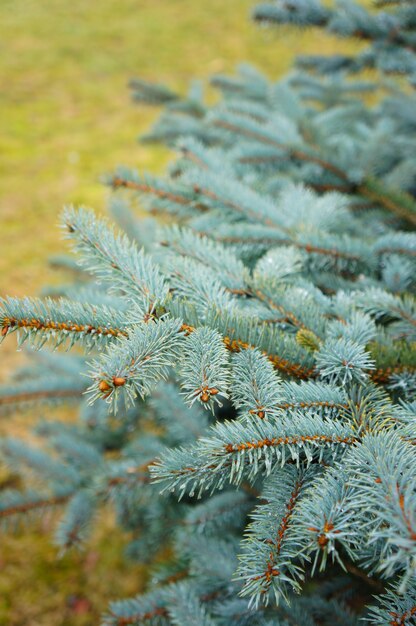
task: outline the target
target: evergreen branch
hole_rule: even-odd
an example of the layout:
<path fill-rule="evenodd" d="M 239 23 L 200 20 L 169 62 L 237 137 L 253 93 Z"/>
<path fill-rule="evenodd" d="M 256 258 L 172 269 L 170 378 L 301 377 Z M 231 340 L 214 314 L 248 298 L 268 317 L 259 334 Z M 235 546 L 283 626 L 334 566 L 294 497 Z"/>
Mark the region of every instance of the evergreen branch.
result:
<path fill-rule="evenodd" d="M 312 154 L 309 154 L 299 149 L 294 148 L 279 142 L 272 138 L 256 130 L 241 127 L 229 121 L 218 119 L 212 123 L 216 126 L 224 129 L 250 138 L 265 144 L 271 145 L 281 150 L 284 150 L 289 157 L 301 161 L 305 161 L 319 165 L 323 169 L 333 174 L 343 181 L 348 181 L 348 177 L 345 172 L 333 164 Z"/>
<path fill-rule="evenodd" d="M 381 206 L 416 227 L 416 204 L 411 195 L 402 191 L 390 189 L 379 180 L 373 178 L 363 181 L 358 187 L 356 192 Z"/>
<path fill-rule="evenodd" d="M 211 437 L 201 438 L 193 448 L 174 450 L 169 451 L 162 460 L 152 466 L 151 471 L 154 480 L 164 483 L 166 489 L 179 492 L 181 496 L 186 492 L 192 495 L 198 486 L 200 493 L 207 490 L 222 488 L 226 481 L 239 485 L 245 476 L 251 481 L 259 474 L 270 474 L 273 468 L 289 462 L 299 463 L 300 457 L 310 462 L 315 458 L 321 461 L 326 455 L 333 456 L 350 446 L 354 446 L 359 440 L 348 426 L 336 421 L 329 421 L 317 416 L 307 418 L 295 413 L 288 418 L 282 418 L 277 423 L 258 420 L 245 423 L 233 422 L 220 423 L 211 429 Z"/>
<path fill-rule="evenodd" d="M 243 552 L 240 556 L 241 564 L 238 571 L 238 578 L 244 580 L 244 585 L 240 595 L 251 596 L 251 603 L 269 603 L 271 591 L 278 604 L 281 597 L 288 601 L 287 585 L 296 591 L 300 589 L 299 581 L 302 577 L 302 568 L 295 558 L 300 548 L 291 541 L 291 529 L 293 516 L 300 499 L 304 495 L 305 489 L 316 472 L 312 470 L 307 471 L 291 467 L 286 467 L 275 473 L 267 480 L 263 488 L 262 497 L 265 502 L 256 508 L 252 516 L 254 521 L 249 525 L 243 545 Z"/>
<path fill-rule="evenodd" d="M 149 592 L 130 600 L 122 602 L 113 602 L 110 606 L 110 611 L 104 618 L 103 626 L 128 626 L 136 624 L 148 624 L 148 626 L 167 626 L 171 624 L 186 624 L 182 615 L 181 621 L 177 621 L 177 613 L 176 608 L 182 608 L 181 604 L 177 604 L 178 598 L 189 592 L 188 585 L 181 589 L 180 583 L 163 587 L 155 592 Z M 196 620 L 194 615 L 189 616 L 189 623 L 198 624 L 198 626 L 209 626 L 212 622 L 203 609 L 201 608 Z M 216 591 L 197 595 L 191 591 L 194 600 L 201 604 L 212 602 L 220 593 Z M 190 606 L 189 600 L 182 605 L 189 610 Z"/>
<path fill-rule="evenodd" d="M 248 137 L 264 144 L 271 145 L 280 150 L 284 150 L 289 158 L 303 162 L 314 163 L 329 173 L 334 175 L 339 179 L 346 182 L 350 193 L 359 194 L 375 202 L 387 210 L 398 216 L 416 226 L 416 204 L 409 194 L 390 189 L 380 181 L 376 179 L 369 179 L 362 181 L 359 185 L 354 181 L 350 180 L 347 173 L 333 163 L 313 154 L 284 144 L 267 135 L 265 132 L 261 132 L 261 125 L 255 128 L 243 127 L 227 119 L 215 119 L 212 124 L 228 131 Z"/>
<path fill-rule="evenodd" d="M 221 172 L 208 171 L 195 168 L 186 172 L 183 177 L 183 181 L 193 188 L 195 192 L 215 201 L 215 205 L 221 205 L 234 211 L 252 221 L 262 223 L 273 228 L 278 228 L 286 231 L 277 207 L 268 197 L 258 193 L 249 186 L 234 178 L 231 179 Z"/>
<path fill-rule="evenodd" d="M 167 377 L 169 367 L 175 365 L 177 357 L 177 351 L 183 338 L 181 330 L 181 324 L 177 319 L 162 318 L 157 322 L 143 322 L 134 326 L 128 338 L 118 340 L 111 350 L 92 363 L 91 376 L 94 382 L 87 390 L 91 397 L 91 401 L 101 398 L 109 399 L 115 412 L 118 406 L 118 398 L 121 392 L 127 406 L 133 405 L 138 395 L 143 397 L 149 394 L 159 380 Z"/>
<path fill-rule="evenodd" d="M 152 459 L 137 466 L 129 464 L 125 465 L 123 464 L 119 467 L 115 467 L 109 476 L 105 477 L 102 489 L 100 488 L 99 493 L 103 495 L 108 495 L 109 490 L 122 486 L 132 487 L 135 484 L 145 485 L 150 483 L 150 468 L 156 461 L 156 459 Z"/>
<path fill-rule="evenodd" d="M 172 612 L 174 615 L 174 606 L 180 591 L 180 583 L 170 585 L 147 593 L 127 601 L 111 602 L 109 613 L 104 616 L 103 626 L 127 626 L 137 624 L 147 624 L 150 626 L 167 626 L 172 623 Z M 219 595 L 217 591 L 200 595 L 198 599 L 200 603 L 207 603 L 213 600 Z M 199 621 L 192 622 L 202 626 L 207 626 L 206 622 Z M 178 624 L 184 622 L 175 622 Z"/>
<path fill-rule="evenodd" d="M 165 86 L 138 78 L 134 78 L 129 81 L 129 87 L 132 91 L 134 100 L 138 102 L 153 105 L 168 104 L 180 100 L 180 96 Z"/>
<path fill-rule="evenodd" d="M 316 369 L 312 366 L 307 366 L 312 359 L 305 359 L 305 363 L 298 362 L 294 359 L 290 360 L 282 357 L 278 354 L 271 354 L 269 351 L 273 345 L 274 350 L 279 347 L 282 353 L 288 353 L 294 356 L 310 356 L 301 350 L 296 342 L 292 343 L 289 338 L 284 337 L 283 333 L 277 333 L 259 328 L 257 324 L 253 326 L 247 319 L 230 316 L 225 312 L 213 311 L 205 320 L 208 325 L 219 330 L 222 336 L 222 340 L 227 350 L 234 354 L 245 350 L 265 346 L 266 350 L 259 350 L 271 363 L 277 370 L 302 380 L 316 377 Z M 182 324 L 181 331 L 188 335 L 194 331 L 195 327 L 188 324 Z M 236 337 L 236 331 L 239 327 L 245 338 L 252 341 L 246 341 Z"/>
<path fill-rule="evenodd" d="M 282 391 L 281 384 L 274 372 L 271 362 L 262 354 L 258 350 L 252 349 L 246 349 L 237 354 L 233 359 L 232 382 L 232 400 L 235 406 L 243 412 L 256 416 L 261 419 L 266 419 L 275 414 L 278 403 L 282 398 Z"/>
<path fill-rule="evenodd" d="M 390 293 L 384 290 L 377 288 L 373 288 L 368 290 L 365 296 L 358 292 L 354 295 L 355 304 L 361 309 L 373 317 L 377 323 L 388 324 L 393 338 L 400 339 L 406 338 L 409 340 L 416 339 L 416 302 L 414 296 L 406 294 L 402 297 Z"/>
<path fill-rule="evenodd" d="M 21 329 L 41 331 L 64 331 L 74 333 L 79 333 L 94 334 L 114 337 L 127 336 L 127 333 L 117 328 L 103 328 L 99 326 L 95 327 L 90 325 L 79 324 L 73 321 L 63 322 L 58 322 L 50 320 L 44 322 L 37 318 L 28 319 L 24 318 L 20 319 L 6 316 L 2 318 L 2 335 L 5 336 L 10 331 Z"/>
<path fill-rule="evenodd" d="M 256 289 L 254 293 L 257 298 L 264 303 L 271 309 L 278 311 L 282 316 L 278 321 L 281 322 L 287 322 L 300 329 L 306 330 L 310 330 L 296 315 L 294 312 L 286 308 L 282 305 L 277 303 L 269 296 L 265 293 L 263 293 L 260 289 Z"/>
<path fill-rule="evenodd" d="M 202 327 L 194 330 L 190 336 L 185 342 L 180 367 L 182 381 L 181 385 L 185 392 L 185 399 L 190 406 L 197 400 L 205 407 L 214 411 L 215 403 L 221 406 L 220 397 L 228 398 L 228 354 L 221 337 L 216 330 Z"/>
<path fill-rule="evenodd" d="M 168 294 L 168 288 L 166 282 L 153 262 L 145 255 L 143 251 L 139 251 L 135 243 L 129 241 L 125 235 L 115 235 L 104 220 L 97 220 L 92 211 L 67 209 L 63 216 L 64 227 L 67 231 L 67 237 L 74 241 L 74 248 L 82 254 L 82 262 L 87 269 L 94 273 L 102 280 L 109 283 L 109 287 L 113 293 L 123 292 L 127 299 L 142 311 L 146 318 L 153 315 L 156 308 L 163 306 Z"/>
<path fill-rule="evenodd" d="M 126 335 L 124 314 L 109 307 L 73 302 L 63 299 L 55 300 L 48 298 L 44 300 L 29 298 L 20 299 L 12 298 L 0 300 L 0 321 L 1 333 L 0 340 L 5 338 L 10 333 L 17 332 L 19 345 L 28 340 L 38 349 L 49 339 L 55 347 L 69 343 L 70 348 L 78 340 L 88 349 L 92 349 L 95 344 L 105 343 L 118 337 Z M 109 321 L 116 323 L 114 327 L 109 325 Z"/>
<path fill-rule="evenodd" d="M 338 407 L 343 408 L 348 405 L 348 397 L 344 389 L 327 383 L 313 381 L 301 382 L 302 383 L 283 381 L 282 399 L 276 404 L 276 408 L 281 408 L 287 410 L 292 408 L 307 409 L 311 407 L 326 408 Z"/>
<path fill-rule="evenodd" d="M 262 354 L 265 355 L 276 369 L 284 373 L 303 380 L 313 377 L 316 375 L 314 368 L 306 368 L 300 364 L 291 362 L 287 359 L 275 354 L 268 354 L 262 350 Z M 227 336 L 226 335 L 223 339 L 225 346 L 230 352 L 238 353 L 242 350 L 253 349 L 254 346 L 238 339 L 233 339 Z"/>
<path fill-rule="evenodd" d="M 77 468 L 70 464 L 66 464 L 40 449 L 29 445 L 19 440 L 10 437 L 2 440 L 0 448 L 0 452 L 4 462 L 13 470 L 23 474 L 25 469 L 29 471 L 34 475 L 57 485 L 61 488 L 64 483 L 69 487 L 74 488 L 80 484 L 81 478 L 80 473 Z"/>
<path fill-rule="evenodd" d="M 102 451 L 92 444 L 82 439 L 78 433 L 69 431 L 69 433 L 62 429 L 54 434 L 53 428 L 48 434 L 48 426 L 44 425 L 38 433 L 48 438 L 49 443 L 55 452 L 59 454 L 61 460 L 76 468 L 79 472 L 84 473 L 90 471 L 93 467 L 96 471 L 103 466 L 103 462 Z"/>
<path fill-rule="evenodd" d="M 242 261 L 235 255 L 233 251 L 210 238 L 194 232 L 189 229 L 172 227 L 164 231 L 165 238 L 160 245 L 176 254 L 173 259 L 168 257 L 171 265 L 176 261 L 176 256 L 184 257 L 193 260 L 206 266 L 215 274 L 215 278 L 228 290 L 232 293 L 245 294 L 247 291 L 247 285 L 249 274 Z"/>
<path fill-rule="evenodd" d="M 349 185 L 341 185 L 326 183 L 327 184 L 321 183 L 317 183 L 309 182 L 308 184 L 311 188 L 320 193 L 336 192 L 340 193 L 349 194 L 355 191 L 353 187 Z M 354 204 L 351 208 L 358 208 Z M 374 206 L 372 205 L 365 205 L 368 206 Z"/>
<path fill-rule="evenodd" d="M 198 313 L 200 319 L 204 320 L 206 313 L 213 307 L 220 309 L 228 309 L 232 304 L 233 299 L 231 293 L 237 291 L 228 288 L 223 285 L 223 279 L 209 267 L 194 259 L 175 255 L 173 260 L 170 254 L 163 264 L 163 266 L 170 275 L 170 291 L 175 297 L 188 302 L 194 305 Z"/>
<path fill-rule="evenodd" d="M 17 405 L 22 403 L 31 402 L 39 400 L 50 400 L 72 398 L 79 398 L 82 393 L 82 389 L 69 389 L 67 390 L 58 390 L 44 391 L 46 390 L 27 392 L 17 393 L 7 396 L 3 395 L 0 399 L 0 406 Z"/>
<path fill-rule="evenodd" d="M 305 401 L 293 402 L 281 402 L 276 404 L 275 407 L 277 409 L 287 410 L 296 409 L 303 409 L 307 410 L 312 409 L 334 409 L 339 410 L 348 408 L 348 404 L 342 404 L 331 401 L 325 400 L 319 401 L 311 401 L 303 402 Z"/>
<path fill-rule="evenodd" d="M 396 254 L 405 256 L 416 257 L 416 250 L 411 250 L 403 248 L 387 247 L 383 248 L 379 248 L 378 252 L 379 252 L 380 255 L 389 254 Z"/>
<path fill-rule="evenodd" d="M 325 570 L 328 560 L 337 561 L 344 567 L 344 555 L 341 548 L 350 559 L 357 553 L 360 542 L 360 532 L 355 523 L 354 506 L 354 492 L 349 482 L 348 469 L 350 454 L 346 454 L 342 463 L 328 468 L 311 486 L 298 510 L 293 533 L 293 542 L 300 547 L 300 552 L 304 558 L 310 559 L 314 555 L 312 574 L 320 561 L 320 571 Z"/>
<path fill-rule="evenodd" d="M 110 179 L 111 186 L 115 189 L 124 188 L 140 192 L 144 194 L 151 194 L 164 200 L 167 200 L 176 204 L 184 205 L 188 205 L 194 202 L 194 199 L 189 194 L 188 189 L 182 194 L 177 193 L 177 191 L 170 191 L 158 187 L 155 183 L 145 182 L 140 182 L 136 180 L 131 180 L 118 175 L 116 175 Z"/>
<path fill-rule="evenodd" d="M 230 443 L 226 445 L 225 449 L 227 453 L 232 453 L 265 448 L 266 447 L 276 447 L 284 445 L 299 445 L 311 442 L 330 444 L 337 443 L 350 445 L 356 442 L 357 438 L 350 436 L 344 437 L 340 436 L 336 437 L 323 434 L 317 435 L 297 435 L 293 436 L 265 438 L 257 441 L 249 441 L 238 443 Z"/>
<path fill-rule="evenodd" d="M 45 484 L 46 493 L 5 493 L 0 499 L 0 518 L 7 522 L 69 502 L 55 536 L 62 549 L 83 543 L 98 504 L 112 502 L 119 522 L 132 534 L 129 555 L 150 560 L 167 541 L 171 557 L 153 577 L 151 593 L 112 605 L 103 622 L 108 626 L 234 625 L 355 626 L 371 588 L 382 595 L 366 617 L 375 624 L 403 626 L 416 618 L 416 489 L 414 477 L 416 361 L 415 234 L 398 230 L 406 222 L 415 225 L 414 160 L 415 97 L 401 83 L 345 80 L 346 74 L 372 68 L 390 75 L 399 72 L 415 83 L 415 12 L 407 0 L 380 0 L 393 6 L 387 12 L 371 12 L 350 0 L 329 8 L 319 0 L 281 0 L 259 8 L 256 17 L 327 28 L 338 35 L 359 37 L 370 44 L 355 55 L 301 57 L 298 65 L 304 72 L 275 83 L 245 64 L 236 78 L 217 76 L 213 82 L 223 91 L 223 104 L 205 107 L 200 87 L 194 84 L 186 98 L 141 80 L 132 85 L 138 101 L 167 104 L 167 111 L 147 137 L 177 148 L 181 154 L 165 179 L 120 169 L 106 180 L 118 194 L 112 213 L 135 244 L 87 211 L 66 211 L 65 228 L 86 269 L 73 284 L 48 291 L 67 300 L 5 300 L 0 303 L 0 339 L 13 332 L 40 347 L 49 337 L 55 344 L 79 342 L 99 350 L 91 365 L 89 398 L 103 400 L 92 408 L 82 403 L 80 424 L 43 423 L 36 433 L 47 439 L 48 453 L 10 439 L 1 444 L 2 456 L 13 471 Z M 15 386 L 0 387 L 0 409 L 37 401 L 57 401 L 78 396 L 84 389 L 78 378 L 86 360 L 38 353 L 37 366 L 22 367 Z M 178 224 L 160 231 L 154 218 L 138 223 L 126 204 L 133 194 L 153 214 L 163 213 Z M 340 579 L 337 567 L 296 597 L 303 580 L 333 561 L 349 575 L 350 586 Z M 238 595 L 242 588 L 232 577 L 236 569 L 240 539 L 255 497 L 260 498 L 243 546 L 238 575 L 251 605 Z M 372 106 L 362 99 L 380 86 L 385 95 Z M 157 485 L 180 498 L 156 498 Z M 386 595 L 378 574 L 395 584 Z M 231 399 L 221 411 L 220 397 Z"/>
<path fill-rule="evenodd" d="M 295 247 L 287 247 L 284 257 L 282 259 L 282 250 L 277 248 L 271 250 L 260 259 L 253 272 L 251 283 L 251 296 L 261 301 L 272 311 L 277 311 L 282 315 L 285 322 L 298 329 L 310 333 L 315 332 L 322 336 L 324 329 L 324 324 L 318 319 L 320 309 L 312 297 L 303 297 L 302 306 L 300 306 L 299 299 L 300 293 L 299 288 L 291 284 L 301 273 L 304 260 Z"/>
<path fill-rule="evenodd" d="M 294 23 L 306 26 L 316 26 L 327 29 L 341 36 L 345 36 L 371 42 L 375 45 L 387 42 L 413 51 L 415 46 L 409 45 L 404 33 L 404 29 L 400 29 L 397 22 L 392 23 L 384 19 L 384 15 L 371 14 L 363 7 L 354 3 L 344 5 L 344 14 L 341 18 L 334 9 L 328 9 L 315 1 L 309 8 L 297 0 L 287 3 L 283 1 L 277 4 L 263 3 L 258 6 L 253 14 L 254 19 L 260 22 Z"/>
<path fill-rule="evenodd" d="M 416 367 L 408 365 L 398 365 L 396 366 L 387 366 L 383 368 L 378 368 L 369 372 L 370 379 L 377 384 L 384 385 L 389 384 L 391 380 L 395 375 L 399 375 L 407 372 L 413 374 L 416 372 Z"/>
<path fill-rule="evenodd" d="M 402 613 L 389 612 L 393 619 L 390 623 L 393 626 L 406 626 L 406 623 L 416 616 L 416 604 Z"/>
<path fill-rule="evenodd" d="M 155 414 L 157 421 L 162 424 L 169 438 L 176 444 L 181 444 L 204 434 L 208 426 L 209 418 L 206 413 L 199 404 L 194 403 L 192 407 L 187 406 L 183 401 L 183 397 L 178 388 L 175 384 L 168 382 L 163 382 L 157 386 L 150 400 L 150 405 Z"/>
<path fill-rule="evenodd" d="M 64 374 L 61 376 L 56 376 L 29 381 L 16 385 L 4 385 L 0 387 L 0 412 L 11 410 L 38 402 L 54 402 L 72 400 L 80 400 L 85 389 L 86 385 L 76 379 L 67 379 Z"/>
<path fill-rule="evenodd" d="M 217 622 L 208 611 L 206 606 L 207 602 L 204 598 L 208 598 L 210 594 L 201 595 L 197 589 L 193 589 L 190 585 L 186 583 L 178 583 L 172 593 L 169 608 L 169 616 L 172 623 L 176 626 L 181 626 L 184 624 L 197 624 L 200 626 L 215 626 Z"/>
<path fill-rule="evenodd" d="M 7 491 L 0 504 L 0 520 L 27 513 L 51 507 L 59 506 L 68 502 L 74 493 L 44 497 L 36 496 L 36 499 L 32 499 L 32 494 L 28 494 L 30 499 L 22 498 L 21 494 L 13 492 L 8 494 Z"/>
<path fill-rule="evenodd" d="M 55 535 L 56 542 L 61 547 L 61 551 L 65 551 L 76 546 L 78 547 L 85 541 L 95 510 L 95 497 L 86 490 L 81 490 L 73 496 L 60 522 Z"/>
<path fill-rule="evenodd" d="M 416 613 L 416 587 L 413 580 L 409 585 L 408 593 L 404 595 L 397 592 L 396 588 L 392 587 L 384 594 L 378 597 L 379 604 L 370 608 L 370 611 L 366 621 L 374 625 L 383 626 L 387 624 L 390 626 L 407 626 L 413 623 Z"/>
<path fill-rule="evenodd" d="M 323 380 L 341 385 L 364 382 L 367 380 L 369 372 L 375 369 L 374 363 L 362 344 L 353 339 L 349 338 L 347 332 L 339 338 L 328 338 L 326 342 L 322 344 L 316 354 L 316 367 L 320 374 Z"/>
<path fill-rule="evenodd" d="M 247 498 L 246 493 L 240 492 L 227 491 L 227 492 L 218 494 L 203 503 L 191 508 L 189 512 L 181 523 L 188 534 L 190 529 L 197 533 L 212 534 L 225 528 L 242 528 L 244 524 L 246 516 L 251 509 L 253 504 L 251 498 Z"/>
<path fill-rule="evenodd" d="M 104 617 L 103 625 L 107 626 L 127 626 L 137 624 L 144 624 L 149 623 L 149 626 L 160 626 L 168 623 L 168 611 L 165 598 L 166 594 L 163 589 L 157 592 L 150 592 L 137 598 L 135 598 L 127 602 L 115 602 L 111 603 L 109 611 Z"/>
<path fill-rule="evenodd" d="M 364 437 L 362 444 L 350 456 L 349 463 L 353 476 L 350 482 L 353 488 L 357 490 L 357 496 L 354 500 L 354 505 L 369 517 L 365 525 L 370 535 L 370 543 L 381 539 L 383 543 L 382 554 L 377 568 L 388 576 L 404 570 L 405 574 L 403 588 L 415 572 L 416 538 L 416 497 L 413 477 L 414 473 L 414 450 L 396 433 L 380 433 Z"/>
<path fill-rule="evenodd" d="M 207 317 L 206 324 L 215 327 L 222 334 L 224 343 L 227 349 L 232 352 L 239 352 L 243 350 L 257 347 L 270 361 L 276 369 L 296 378 L 303 379 L 313 378 L 316 374 L 310 353 L 299 346 L 295 340 L 284 333 L 268 327 L 259 327 L 258 324 L 253 324 L 251 319 L 226 311 L 214 311 L 211 319 Z M 280 356 L 284 354 L 287 358 Z"/>
<path fill-rule="evenodd" d="M 361 257 L 357 254 L 338 249 L 336 246 L 327 247 L 323 245 L 316 245 L 310 241 L 301 241 L 283 236 L 276 231 L 276 235 L 270 231 L 257 226 L 250 228 L 251 232 L 241 229 L 237 225 L 230 228 L 230 235 L 225 230 L 212 233 L 212 237 L 219 242 L 229 244 L 260 244 L 267 247 L 274 246 L 292 246 L 309 254 L 316 254 L 322 256 L 326 256 L 335 260 L 345 261 L 355 263 L 362 261 Z"/>
<path fill-rule="evenodd" d="M 193 150 L 191 146 L 193 145 L 189 141 L 188 145 L 184 144 L 180 145 L 180 152 L 183 157 L 199 167 L 203 169 L 208 169 L 208 165 L 199 155 L 197 150 Z"/>

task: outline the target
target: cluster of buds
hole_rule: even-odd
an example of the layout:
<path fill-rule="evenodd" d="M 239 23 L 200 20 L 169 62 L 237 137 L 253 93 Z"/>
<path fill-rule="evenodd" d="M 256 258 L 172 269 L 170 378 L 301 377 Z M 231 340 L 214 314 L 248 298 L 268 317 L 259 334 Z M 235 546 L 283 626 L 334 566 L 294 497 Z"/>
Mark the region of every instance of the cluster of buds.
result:
<path fill-rule="evenodd" d="M 215 388 L 202 387 L 204 388 L 196 390 L 196 392 L 199 396 L 200 400 L 204 403 L 208 403 L 211 397 L 217 395 L 219 392 L 219 390 Z"/>
<path fill-rule="evenodd" d="M 111 383 L 104 379 L 100 381 L 99 385 L 99 389 L 102 393 L 104 398 L 109 397 L 115 387 L 124 386 L 126 382 L 126 378 L 122 377 L 118 377 L 114 376 L 111 381 Z"/>
<path fill-rule="evenodd" d="M 309 531 L 317 533 L 317 542 L 321 550 L 325 549 L 330 540 L 330 536 L 327 534 L 337 534 L 341 531 L 334 530 L 334 525 L 330 522 L 326 521 L 321 532 L 320 529 L 313 527 L 308 528 Z"/>

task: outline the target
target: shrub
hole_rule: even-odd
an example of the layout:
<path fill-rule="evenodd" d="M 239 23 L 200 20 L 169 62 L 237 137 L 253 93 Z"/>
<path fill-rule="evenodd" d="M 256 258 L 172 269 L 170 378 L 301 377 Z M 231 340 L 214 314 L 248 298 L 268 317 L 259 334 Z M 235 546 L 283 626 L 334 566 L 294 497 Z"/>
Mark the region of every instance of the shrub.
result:
<path fill-rule="evenodd" d="M 88 210 L 67 208 L 61 223 L 81 262 L 62 261 L 76 270 L 76 281 L 42 299 L 3 299 L 0 317 L 3 338 L 12 334 L 35 348 L 81 346 L 90 356 L 43 352 L 18 375 L 16 385 L 1 388 L 0 408 L 73 399 L 80 402 L 80 418 L 72 425 L 45 421 L 36 430 L 45 440 L 45 451 L 11 439 L 1 443 L 2 456 L 20 474 L 29 470 L 28 491 L 4 493 L 0 501 L 0 518 L 11 523 L 53 507 L 65 507 L 55 538 L 62 550 L 83 544 L 103 502 L 113 503 L 120 524 L 132 533 L 128 553 L 153 565 L 147 594 L 110 604 L 103 625 L 280 625 L 355 624 L 361 615 L 371 624 L 413 624 L 416 616 L 415 345 L 415 202 L 415 41 L 416 8 L 409 2 L 384 2 L 388 10 L 372 13 L 347 1 L 330 10 L 316 1 L 293 0 L 258 6 L 255 19 L 319 26 L 343 36 L 355 36 L 368 41 L 368 46 L 354 57 L 300 58 L 297 72 L 273 82 L 246 65 L 235 79 L 216 75 L 212 81 L 224 98 L 209 108 L 194 85 L 185 99 L 165 88 L 138 80 L 131 83 L 134 99 L 166 108 L 146 140 L 162 140 L 180 155 L 163 179 L 121 168 L 105 180 L 115 191 L 110 210 L 126 234 L 120 234 Z M 130 210 L 138 196 L 150 215 L 138 222 Z M 367 68 L 379 70 L 365 79 L 348 75 Z M 367 93 L 376 93 L 376 104 L 367 104 Z M 163 563 L 155 557 L 165 549 Z"/>

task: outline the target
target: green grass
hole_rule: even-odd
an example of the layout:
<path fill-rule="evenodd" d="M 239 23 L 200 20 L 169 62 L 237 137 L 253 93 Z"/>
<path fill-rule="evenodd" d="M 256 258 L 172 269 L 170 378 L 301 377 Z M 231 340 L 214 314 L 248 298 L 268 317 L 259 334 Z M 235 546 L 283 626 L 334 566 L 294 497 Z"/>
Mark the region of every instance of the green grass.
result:
<path fill-rule="evenodd" d="M 145 567 L 127 562 L 123 555 L 127 537 L 118 531 L 110 515 L 104 515 L 84 552 L 75 552 L 58 559 L 56 547 L 50 542 L 57 517 L 43 519 L 38 532 L 27 534 L 24 530 L 7 540 L 1 552 L 0 599 L 0 624 L 7 626 L 88 626 L 97 625 L 109 599 L 135 595 L 145 577 Z"/>
<path fill-rule="evenodd" d="M 104 211 L 107 192 L 99 183 L 99 175 L 122 163 L 153 171 L 162 169 L 170 156 L 163 148 L 141 145 L 134 140 L 149 127 L 157 112 L 131 104 L 126 86 L 129 77 L 139 76 L 164 82 L 184 90 L 192 77 L 206 78 L 214 72 L 231 71 L 240 60 L 248 60 L 261 68 L 270 76 L 277 77 L 288 70 L 295 55 L 300 53 L 350 50 L 354 44 L 326 37 L 320 32 L 303 32 L 292 29 L 267 30 L 250 23 L 248 16 L 254 0 L 103 0 L 97 2 L 52 0 L 0 0 L 0 77 L 2 88 L 0 95 L 0 295 L 34 295 L 45 283 L 58 280 L 46 266 L 48 255 L 64 250 L 57 226 L 59 212 L 65 203 L 81 203 Z M 106 517 L 84 555 L 69 555 L 58 561 L 44 524 L 35 532 L 6 541 L 0 555 L 0 624 L 11 626 L 87 625 L 97 623 L 99 613 L 111 598 L 131 594 L 140 587 L 144 572 L 138 567 L 123 564 L 120 552 L 125 539 Z M 0 374 L 3 378 L 12 371 L 16 362 L 14 341 L 10 340 L 1 348 Z M 25 429 L 35 416 L 7 422 L 3 430 L 14 433 Z"/>
<path fill-rule="evenodd" d="M 0 290 L 21 294 L 35 292 L 49 277 L 44 268 L 48 254 L 63 249 L 55 223 L 63 203 L 83 203 L 99 209 L 104 206 L 106 192 L 98 182 L 99 176 L 121 162 L 147 169 L 159 169 L 167 159 L 164 150 L 138 144 L 134 138 L 148 127 L 155 115 L 155 111 L 130 104 L 126 83 L 130 77 L 138 75 L 185 89 L 191 77 L 207 78 L 213 72 L 232 71 L 238 61 L 248 59 L 272 76 L 282 75 L 290 66 L 294 55 L 301 52 L 333 50 L 340 42 L 323 36 L 321 32 L 297 32 L 293 29 L 267 30 L 250 23 L 248 16 L 254 0 L 201 0 L 195 3 L 188 0 L 102 0 L 93 3 L 77 0 L 66 3 L 61 0 L 3 0 L 0 4 L 0 46 L 2 78 L 0 136 L 0 204 L 2 253 L 0 260 Z"/>

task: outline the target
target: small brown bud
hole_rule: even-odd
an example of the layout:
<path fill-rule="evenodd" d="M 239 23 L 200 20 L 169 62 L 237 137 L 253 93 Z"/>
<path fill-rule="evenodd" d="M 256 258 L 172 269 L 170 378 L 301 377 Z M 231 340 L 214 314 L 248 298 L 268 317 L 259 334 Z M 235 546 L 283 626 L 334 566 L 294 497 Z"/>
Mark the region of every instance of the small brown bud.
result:
<path fill-rule="evenodd" d="M 257 415 L 260 419 L 264 419 L 265 415 L 265 412 L 263 410 L 259 410 L 257 411 Z"/>
<path fill-rule="evenodd" d="M 210 398 L 210 394 L 209 393 L 205 391 L 200 396 L 200 400 L 205 403 L 207 403 L 208 402 Z"/>
<path fill-rule="evenodd" d="M 215 388 L 211 388 L 209 391 L 210 395 L 214 396 L 218 394 L 219 392 L 219 390 Z"/>
<path fill-rule="evenodd" d="M 9 328 L 8 326 L 4 326 L 1 330 L 1 336 L 6 336 L 7 332 L 8 332 Z"/>
<path fill-rule="evenodd" d="M 99 390 L 103 393 L 108 392 L 111 388 L 107 381 L 103 380 L 101 380 L 99 384 Z"/>
<path fill-rule="evenodd" d="M 127 380 L 123 377 L 113 377 L 113 383 L 117 388 L 117 386 L 121 386 L 125 385 L 126 381 Z"/>

